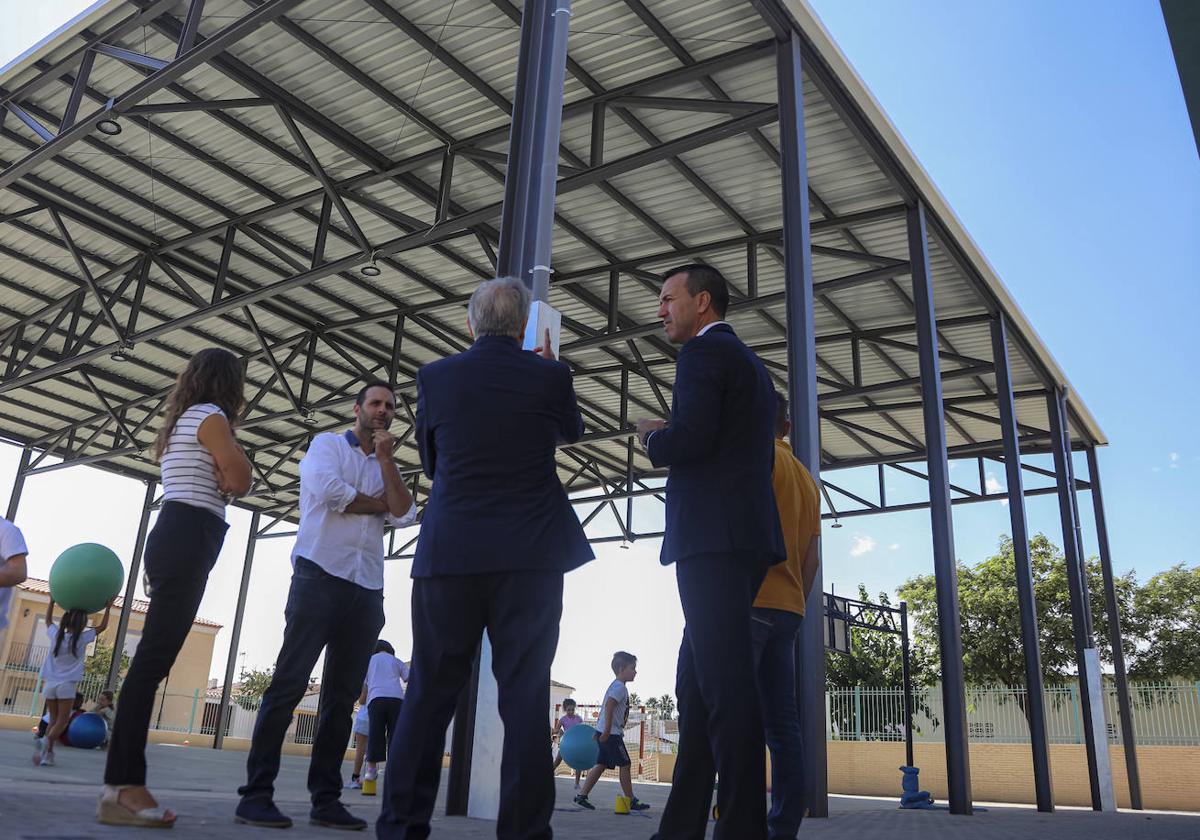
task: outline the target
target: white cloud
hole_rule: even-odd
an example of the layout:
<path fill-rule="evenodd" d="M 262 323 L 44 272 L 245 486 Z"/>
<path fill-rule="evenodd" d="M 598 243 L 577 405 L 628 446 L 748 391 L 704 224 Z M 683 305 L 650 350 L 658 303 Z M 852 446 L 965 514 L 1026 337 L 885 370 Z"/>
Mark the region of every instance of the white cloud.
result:
<path fill-rule="evenodd" d="M 900 547 L 900 543 L 892 543 L 887 547 L 891 551 L 897 551 Z"/>
<path fill-rule="evenodd" d="M 1003 489 L 1003 487 L 992 473 L 988 473 L 985 478 L 985 488 L 988 494 L 995 494 L 1000 493 Z"/>
<path fill-rule="evenodd" d="M 1172 469 L 1179 469 L 1180 467 L 1179 460 L 1180 462 L 1180 457 L 1179 453 L 1175 452 L 1171 452 L 1169 455 L 1169 467 Z"/>
<path fill-rule="evenodd" d="M 876 540 L 869 536 L 860 535 L 856 535 L 853 540 L 850 550 L 851 556 L 858 557 L 873 551 L 877 545 Z"/>

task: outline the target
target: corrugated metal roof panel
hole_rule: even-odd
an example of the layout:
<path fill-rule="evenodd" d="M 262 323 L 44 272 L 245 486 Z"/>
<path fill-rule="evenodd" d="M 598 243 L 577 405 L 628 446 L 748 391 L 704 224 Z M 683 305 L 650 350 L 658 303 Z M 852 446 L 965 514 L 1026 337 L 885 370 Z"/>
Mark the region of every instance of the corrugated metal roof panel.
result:
<path fill-rule="evenodd" d="M 302 137 L 339 191 L 370 247 L 454 225 L 456 215 L 490 208 L 473 228 L 379 261 L 378 277 L 358 273 L 368 261 L 338 209 L 333 209 L 323 260 L 348 260 L 347 270 L 263 299 L 250 308 L 275 361 L 285 365 L 292 396 L 300 392 L 310 332 L 317 335 L 308 400 L 320 406 L 314 427 L 297 415 L 240 308 L 139 341 L 125 363 L 94 352 L 118 340 L 46 209 L 0 224 L 0 340 L 28 349 L 56 312 L 52 305 L 84 290 L 77 315 L 62 318 L 34 362 L 0 360 L 23 376 L 59 360 L 71 321 L 98 324 L 80 349 L 93 352 L 86 368 L 131 423 L 140 423 L 189 354 L 214 343 L 247 354 L 251 397 L 267 386 L 242 434 L 271 464 L 307 432 L 341 423 L 354 380 L 388 370 L 397 313 L 406 313 L 399 369 L 403 401 L 413 399 L 412 370 L 466 344 L 461 296 L 489 274 L 504 185 L 507 105 L 513 98 L 519 27 L 500 5 L 482 0 L 392 0 L 383 11 L 370 1 L 307 2 L 231 46 L 224 58 L 198 67 L 146 100 L 153 105 L 250 97 L 282 90 Z M 93 132 L 0 194 L 0 215 L 53 203 L 120 326 L 131 318 L 140 250 L 157 247 L 141 297 L 138 331 L 153 329 L 194 313 L 193 295 L 210 300 L 223 250 L 225 219 L 268 208 L 280 199 L 307 196 L 287 212 L 258 219 L 235 232 L 224 296 L 273 284 L 311 266 L 324 192 L 283 119 L 272 106 L 123 115 L 116 138 Z M 594 343 L 608 331 L 609 265 L 618 263 L 619 331 L 651 324 L 632 339 L 666 399 L 673 376 L 673 354 L 655 326 L 658 273 L 691 259 L 706 259 L 730 276 L 736 307 L 748 292 L 748 244 L 757 260 L 757 294 L 779 299 L 732 312 L 734 328 L 769 361 L 780 384 L 786 369 L 784 278 L 776 232 L 783 224 L 777 167 L 778 127 L 769 121 L 754 134 L 740 133 L 559 195 L 551 301 L 567 319 L 564 341 L 592 432 L 608 433 L 619 416 L 621 369 L 628 370 L 631 413 L 659 412 L 658 397 L 623 339 L 606 348 Z M 822 294 L 815 309 L 823 406 L 835 412 L 821 424 L 822 445 L 830 464 L 906 456 L 923 437 L 921 412 L 910 407 L 917 397 L 910 279 L 898 275 Z M 767 41 L 771 36 L 752 4 L 728 0 L 647 0 L 650 24 L 625 4 L 578 0 L 571 26 L 565 100 L 570 103 Z M 807 163 L 816 245 L 849 253 L 813 255 L 817 284 L 908 257 L 903 216 L 823 230 L 826 218 L 899 205 L 903 198 L 834 106 L 805 78 Z M 990 374 L 963 376 L 956 372 L 992 357 L 987 316 L 995 306 L 934 233 L 928 248 L 938 316 L 959 321 L 941 330 L 945 395 L 970 399 L 975 416 L 951 413 L 947 433 L 951 446 L 995 441 Z M 80 423 L 83 439 L 109 420 L 75 372 L 0 394 L 0 436 L 27 441 L 59 424 Z M 609 164 L 739 117 L 637 102 L 607 104 L 603 159 Z M 731 69 L 654 87 L 647 95 L 713 101 L 719 91 L 736 102 L 775 103 L 775 56 L 765 48 Z M 87 36 L 78 23 L 0 75 L 5 97 L 85 45 Z M 97 59 L 81 114 L 138 84 L 148 73 L 106 56 Z M 564 179 L 589 165 L 593 112 L 568 105 L 562 132 Z M 169 60 L 181 5 L 114 40 L 120 46 Z M 1054 363 L 1019 318 L 1021 340 L 1009 352 L 1017 389 L 1040 388 L 1038 369 Z M 53 129 L 71 91 L 68 81 L 51 81 L 20 100 L 29 112 Z M 10 118 L 0 133 L 0 167 L 17 162 L 42 142 L 26 126 Z M 607 438 L 586 444 L 610 481 L 623 482 L 626 442 Z M 200 33 L 210 38 L 250 9 L 240 0 L 209 0 Z M 137 12 L 134 4 L 115 0 L 85 15 L 86 32 L 102 32 Z M 449 218 L 436 219 L 438 184 L 447 143 L 456 152 Z M 276 495 L 248 501 L 261 507 L 294 501 L 295 455 L 275 473 Z M 1018 419 L 1029 427 L 1046 428 L 1044 399 L 1020 399 Z M 146 456 L 120 455 L 109 466 L 127 473 L 155 474 Z M 101 456 L 119 444 L 105 431 L 71 457 Z M 11 324 L 39 312 L 46 314 L 17 338 Z M 851 336 L 881 329 L 887 342 L 854 341 Z M 373 174 L 409 157 L 416 161 L 391 176 Z M 425 37 L 424 46 L 396 26 L 398 17 Z M 640 476 L 653 469 L 637 449 L 634 466 Z M 578 468 L 566 453 L 560 459 L 564 479 Z M 401 456 L 413 465 L 416 452 L 406 443 Z M 204 231 L 184 248 L 169 244 Z M 899 382 L 861 395 L 857 388 Z M 482 136 L 471 153 L 461 143 Z"/>

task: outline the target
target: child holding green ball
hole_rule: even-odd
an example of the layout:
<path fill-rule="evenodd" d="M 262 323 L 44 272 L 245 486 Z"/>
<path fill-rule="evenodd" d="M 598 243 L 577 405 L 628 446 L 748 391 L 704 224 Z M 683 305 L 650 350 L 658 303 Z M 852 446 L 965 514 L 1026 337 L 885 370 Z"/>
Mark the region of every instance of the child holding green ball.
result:
<path fill-rule="evenodd" d="M 51 646 L 40 669 L 49 716 L 49 724 L 40 749 L 32 758 L 36 766 L 55 766 L 54 746 L 70 722 L 78 682 L 83 678 L 87 646 L 107 628 L 114 597 L 108 601 L 100 624 L 93 628 L 88 625 L 88 613 L 82 609 L 65 610 L 60 624 L 54 624 L 55 601 L 51 596 L 45 617 L 46 631 Z"/>

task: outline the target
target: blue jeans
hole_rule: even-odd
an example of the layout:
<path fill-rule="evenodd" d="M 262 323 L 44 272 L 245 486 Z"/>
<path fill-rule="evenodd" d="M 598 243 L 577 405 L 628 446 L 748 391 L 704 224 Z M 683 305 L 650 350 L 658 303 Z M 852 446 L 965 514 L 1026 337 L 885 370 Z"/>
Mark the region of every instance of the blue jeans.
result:
<path fill-rule="evenodd" d="M 768 817 L 769 840 L 795 840 L 803 817 L 803 752 L 799 710 L 796 697 L 795 653 L 798 634 L 803 617 L 795 613 L 775 609 L 753 608 L 751 621 L 755 667 L 765 728 L 766 742 L 771 755 L 772 778 L 771 808 Z"/>
<path fill-rule="evenodd" d="M 256 720 L 247 761 L 247 783 L 237 791 L 245 799 L 273 799 L 275 779 L 279 770 L 281 748 L 295 709 L 305 693 L 316 662 L 323 648 L 326 654 L 307 784 L 315 810 L 339 801 L 342 785 L 341 769 L 352 726 L 353 706 L 361 690 L 375 643 L 384 623 L 382 590 L 371 590 L 329 574 L 309 560 L 297 556 L 285 612 L 286 627 L 271 684 L 264 695 Z"/>

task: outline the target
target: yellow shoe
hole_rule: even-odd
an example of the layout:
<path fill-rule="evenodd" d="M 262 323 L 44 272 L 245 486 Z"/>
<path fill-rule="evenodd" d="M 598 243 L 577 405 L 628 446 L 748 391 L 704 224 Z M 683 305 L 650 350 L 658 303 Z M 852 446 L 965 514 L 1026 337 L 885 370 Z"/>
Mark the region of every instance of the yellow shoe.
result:
<path fill-rule="evenodd" d="M 614 813 L 620 815 L 628 815 L 631 811 L 631 799 L 623 795 L 617 795 L 615 799 L 615 804 Z"/>

